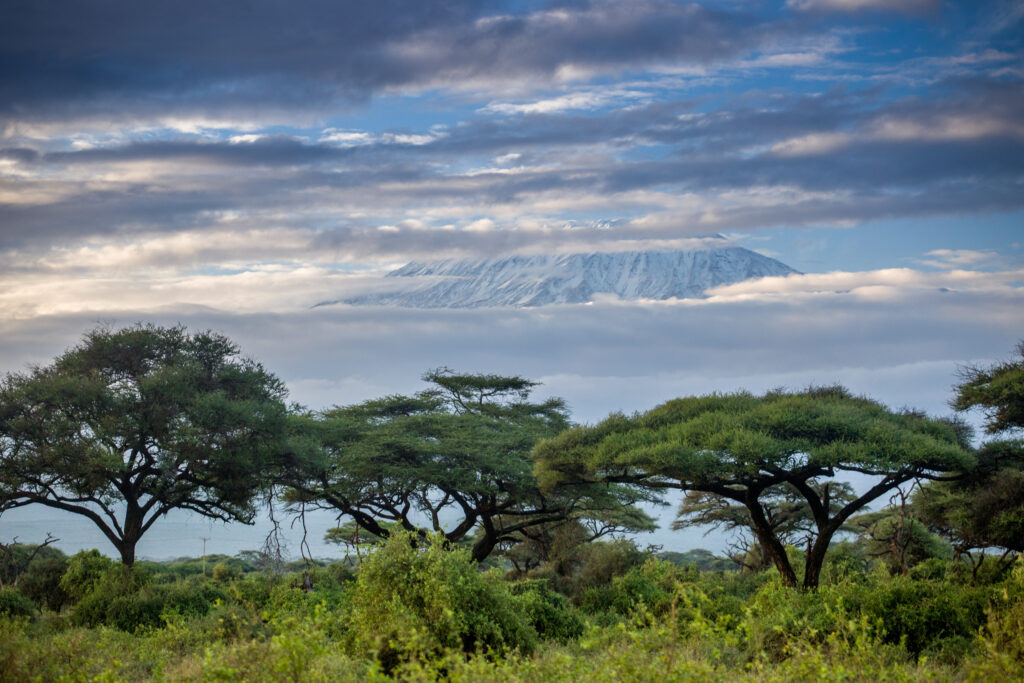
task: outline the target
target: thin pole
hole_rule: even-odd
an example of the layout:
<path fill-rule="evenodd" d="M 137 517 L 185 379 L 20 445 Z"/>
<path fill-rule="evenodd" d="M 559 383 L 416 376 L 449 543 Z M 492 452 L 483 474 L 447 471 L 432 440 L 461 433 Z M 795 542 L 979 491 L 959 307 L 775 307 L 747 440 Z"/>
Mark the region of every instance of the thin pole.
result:
<path fill-rule="evenodd" d="M 202 569 L 204 577 L 206 576 L 206 542 L 211 539 L 208 537 L 200 537 L 203 542 L 202 565 Z"/>

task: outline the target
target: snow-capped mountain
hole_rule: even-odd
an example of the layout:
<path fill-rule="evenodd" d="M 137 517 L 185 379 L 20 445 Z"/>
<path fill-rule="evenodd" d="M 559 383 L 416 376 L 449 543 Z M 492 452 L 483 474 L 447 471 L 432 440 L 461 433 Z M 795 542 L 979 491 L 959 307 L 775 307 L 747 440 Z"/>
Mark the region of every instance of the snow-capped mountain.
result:
<path fill-rule="evenodd" d="M 798 272 L 780 262 L 729 242 L 723 238 L 720 242 L 729 246 L 683 251 L 644 251 L 617 253 L 580 253 L 556 255 L 520 255 L 480 260 L 446 260 L 430 263 L 410 263 L 389 273 L 386 277 L 408 280 L 397 288 L 342 300 L 351 305 L 390 305 L 421 308 L 532 307 L 558 303 L 583 303 L 592 301 L 597 294 L 615 295 L 623 299 L 663 299 L 700 297 L 708 288 L 766 276 L 782 276 Z"/>

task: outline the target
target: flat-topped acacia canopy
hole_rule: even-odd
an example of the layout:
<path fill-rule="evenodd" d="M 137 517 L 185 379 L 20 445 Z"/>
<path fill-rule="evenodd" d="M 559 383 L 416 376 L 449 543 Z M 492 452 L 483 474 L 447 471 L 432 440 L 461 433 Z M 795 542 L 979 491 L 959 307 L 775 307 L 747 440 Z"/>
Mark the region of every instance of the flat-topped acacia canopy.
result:
<path fill-rule="evenodd" d="M 784 548 L 766 520 L 762 496 L 770 487 L 785 483 L 807 499 L 818 533 L 806 556 L 804 587 L 815 587 L 830 539 L 850 515 L 898 485 L 916 478 L 937 478 L 948 472 L 970 469 L 974 459 L 957 424 L 909 412 L 894 412 L 867 398 L 853 396 L 842 387 L 811 388 L 797 393 L 774 391 L 758 397 L 746 392 L 675 399 L 640 415 L 613 415 L 596 425 L 573 428 L 536 446 L 538 481 L 548 489 L 572 482 L 597 481 L 637 484 L 655 489 L 674 488 L 712 493 L 742 503 L 749 511 L 756 534 L 788 586 L 798 582 Z M 845 471 L 877 476 L 879 480 L 845 506 L 831 511 L 831 481 Z"/>
<path fill-rule="evenodd" d="M 267 472 L 283 445 L 287 428 L 284 384 L 255 361 L 240 357 L 237 345 L 216 332 L 187 333 L 183 327 L 160 327 L 140 324 L 118 330 L 97 329 L 87 333 L 80 344 L 59 356 L 52 364 L 23 374 L 11 374 L 0 380 L 0 511 L 35 503 L 84 516 L 94 522 L 117 549 L 124 564 L 132 565 L 138 540 L 168 511 L 183 508 L 214 519 L 250 521 L 254 513 L 253 498 L 267 482 Z"/>
<path fill-rule="evenodd" d="M 633 505 L 637 501 L 630 486 L 566 486 L 547 496 L 536 486 L 531 450 L 538 440 L 558 434 L 569 425 L 567 410 L 561 398 L 532 403 L 528 398 L 536 383 L 517 376 L 458 374 L 444 367 L 423 376 L 431 387 L 413 396 L 393 396 L 295 417 L 293 422 L 304 443 L 295 450 L 280 482 L 289 488 L 285 499 L 334 510 L 354 521 L 353 528 L 383 539 L 397 526 L 426 538 L 431 532 L 440 533 L 453 544 L 476 535 L 472 551 L 475 560 L 483 560 L 501 544 L 519 542 L 526 532 L 576 519 L 600 520 L 609 531 L 647 529 L 654 523 Z"/>

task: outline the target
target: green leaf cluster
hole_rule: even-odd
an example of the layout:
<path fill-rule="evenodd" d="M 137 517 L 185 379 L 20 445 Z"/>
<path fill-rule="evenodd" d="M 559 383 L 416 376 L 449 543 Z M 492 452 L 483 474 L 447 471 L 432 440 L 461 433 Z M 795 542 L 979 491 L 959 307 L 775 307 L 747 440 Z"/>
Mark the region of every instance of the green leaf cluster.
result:
<path fill-rule="evenodd" d="M 167 328 L 141 324 L 119 330 L 96 329 L 87 334 L 80 345 L 62 354 L 50 365 L 6 376 L 0 384 L 0 511 L 29 504 L 41 504 L 85 516 L 94 522 L 116 547 L 127 565 L 133 562 L 137 541 L 162 516 L 173 509 L 185 509 L 222 520 L 250 520 L 255 511 L 253 497 L 266 481 L 266 470 L 280 451 L 287 424 L 284 385 L 255 361 L 240 357 L 237 345 L 213 331 L 190 334 L 181 327 Z"/>

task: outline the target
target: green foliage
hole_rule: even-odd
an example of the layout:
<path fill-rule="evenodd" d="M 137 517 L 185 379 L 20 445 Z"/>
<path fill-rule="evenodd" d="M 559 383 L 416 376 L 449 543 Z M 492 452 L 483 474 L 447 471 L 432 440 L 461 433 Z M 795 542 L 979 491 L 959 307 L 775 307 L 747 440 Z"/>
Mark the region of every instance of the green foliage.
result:
<path fill-rule="evenodd" d="M 453 544 L 475 535 L 472 553 L 481 562 L 499 545 L 520 542 L 524 531 L 574 518 L 596 519 L 611 529 L 642 528 L 651 521 L 637 509 L 629 517 L 621 513 L 639 498 L 625 487 L 583 486 L 545 496 L 537 488 L 531 450 L 538 440 L 556 435 L 568 425 L 567 409 L 559 398 L 534 403 L 528 399 L 536 383 L 517 377 L 457 374 L 445 368 L 424 375 L 431 387 L 413 396 L 389 396 L 358 404 L 294 417 L 291 462 L 285 470 L 289 501 L 311 503 L 333 508 L 352 519 L 355 528 L 334 533 L 334 538 L 347 543 L 364 543 L 389 536 L 393 528 L 416 529 L 420 536 L 440 532 Z"/>
<path fill-rule="evenodd" d="M 70 558 L 65 572 L 60 581 L 60 585 L 73 603 L 77 603 L 89 594 L 93 592 L 101 582 L 115 567 L 114 562 L 104 556 L 96 549 L 86 551 L 81 551 Z"/>
<path fill-rule="evenodd" d="M 545 580 L 526 580 L 513 583 L 510 589 L 518 609 L 524 613 L 528 622 L 543 640 L 552 640 L 563 643 L 576 639 L 583 633 L 585 624 L 581 615 L 563 596 L 553 591 Z"/>
<path fill-rule="evenodd" d="M 1017 345 L 1017 352 L 1021 359 L 997 364 L 987 368 L 969 366 L 962 370 L 962 382 L 956 389 L 956 394 L 952 402 L 954 408 L 961 411 L 980 407 L 986 415 L 986 432 L 993 434 L 1003 431 L 1024 428 L 1024 341 Z"/>
<path fill-rule="evenodd" d="M 870 591 L 862 590 L 858 592 L 862 612 L 874 623 L 879 625 L 879 632 L 885 642 L 901 645 L 914 655 L 940 650 L 944 642 L 947 646 L 962 647 L 963 641 L 973 638 L 983 624 L 985 609 L 989 592 L 983 588 L 925 581 L 909 581 L 897 576 L 889 583 Z"/>
<path fill-rule="evenodd" d="M 985 631 L 988 648 L 1002 660 L 1017 668 L 1024 667 L 1024 562 L 1018 559 L 1002 592 L 996 599 L 987 612 Z"/>
<path fill-rule="evenodd" d="M 731 571 L 737 568 L 736 562 L 728 558 L 716 555 L 709 550 L 698 548 L 683 552 L 665 551 L 657 553 L 657 557 L 680 567 L 694 566 L 701 571 Z"/>
<path fill-rule="evenodd" d="M 61 553 L 36 557 L 28 566 L 19 581 L 18 588 L 21 593 L 41 606 L 54 611 L 58 611 L 69 601 L 69 596 L 60 584 L 68 566 L 68 559 Z"/>
<path fill-rule="evenodd" d="M 212 577 L 214 581 L 222 583 L 233 580 L 241 575 L 241 571 L 238 567 L 222 561 L 215 564 L 212 569 Z"/>
<path fill-rule="evenodd" d="M 963 447 L 960 432 L 948 421 L 932 420 L 915 413 L 894 413 L 870 399 L 854 397 L 840 387 L 812 388 L 800 393 L 772 392 L 760 397 L 745 393 L 677 399 L 630 418 L 615 414 L 596 426 L 574 428 L 537 445 L 539 481 L 549 489 L 579 481 L 625 482 L 661 490 L 668 486 L 713 494 L 745 506 L 758 539 L 788 585 L 796 585 L 796 574 L 785 553 L 782 540 L 766 515 L 762 497 L 784 482 L 798 492 L 814 515 L 814 541 L 806 557 L 804 586 L 816 587 L 828 545 L 849 516 L 877 497 L 905 481 L 973 467 L 974 456 Z M 865 493 L 835 510 L 832 496 L 846 485 L 832 479 L 846 470 L 877 475 L 882 478 Z"/>
<path fill-rule="evenodd" d="M 866 580 L 868 575 L 867 573 L 872 560 L 866 553 L 862 543 L 848 541 L 833 544 L 825 563 L 822 574 L 822 585 L 832 585 L 840 583 L 854 583 Z"/>
<path fill-rule="evenodd" d="M 521 680 L 545 681 L 690 680 L 1011 680 L 1019 677 L 1024 656 L 1024 569 L 1016 568 L 989 584 L 964 585 L 941 560 L 930 560 L 928 576 L 892 577 L 885 571 L 860 572 L 824 583 L 817 591 L 790 591 L 772 573 L 706 572 L 653 559 L 632 566 L 604 585 L 606 602 L 584 617 L 543 581 L 501 582 L 495 574 L 480 574 L 463 550 L 447 550 L 442 541 L 414 546 L 415 536 L 398 534 L 364 560 L 363 575 L 354 585 L 328 581 L 329 568 L 317 568 L 312 593 L 291 587 L 297 577 L 245 574 L 220 584 L 197 575 L 173 582 L 157 581 L 160 571 L 128 572 L 116 566 L 93 587 L 109 596 L 114 585 L 129 599 L 121 602 L 118 617 L 89 626 L 74 626 L 75 616 L 43 614 L 31 619 L 0 616 L 0 680 L 248 681 Z M 151 627 L 157 599 L 171 588 L 214 603 L 190 609 L 184 600 L 164 600 L 158 628 Z M 203 592 L 220 585 L 220 594 Z"/>
<path fill-rule="evenodd" d="M 535 647 L 536 633 L 523 617 L 508 589 L 494 577 L 480 574 L 466 551 L 446 549 L 444 539 L 434 535 L 427 544 L 418 544 L 415 534 L 397 533 L 362 563 L 351 600 L 350 651 L 376 657 L 388 669 L 409 658 L 431 658 L 447 649 L 500 653 L 515 650 L 529 652 Z"/>
<path fill-rule="evenodd" d="M 639 566 L 648 558 L 648 554 L 640 550 L 633 541 L 626 539 L 619 539 L 611 541 L 590 543 L 581 551 L 581 562 L 577 571 L 576 582 L 578 586 L 589 587 L 607 586 L 615 578 L 623 575 L 635 566 Z"/>
<path fill-rule="evenodd" d="M 580 598 L 580 606 L 585 611 L 597 614 L 604 612 L 624 616 L 629 615 L 639 607 L 660 615 L 666 612 L 671 602 L 674 588 L 679 572 L 673 564 L 650 557 L 642 564 L 631 568 L 621 575 L 615 576 L 605 585 L 598 585 L 586 590 Z"/>
<path fill-rule="evenodd" d="M 23 595 L 18 589 L 12 588 L 2 588 L 0 591 L 0 616 L 13 617 L 30 617 L 34 615 L 35 611 L 35 605 L 33 601 Z"/>
<path fill-rule="evenodd" d="M 1017 552 L 1024 552 L 1024 442 L 998 441 L 986 444 L 979 450 L 979 466 L 973 471 L 961 473 L 956 480 L 945 482 L 933 482 L 916 493 L 913 502 L 914 512 L 933 530 L 951 541 L 958 553 L 965 553 L 971 550 L 997 547 Z"/>
<path fill-rule="evenodd" d="M 69 570 L 62 581 L 74 598 L 76 603 L 71 615 L 71 622 L 76 625 L 93 627 L 104 625 L 130 632 L 145 628 L 158 628 L 164 625 L 164 616 L 168 613 L 190 616 L 200 616 L 206 613 L 214 603 L 227 597 L 226 593 L 206 581 L 165 584 L 153 583 L 151 575 L 143 569 L 118 565 L 107 559 L 105 565 L 90 553 L 80 553 L 71 559 Z"/>
<path fill-rule="evenodd" d="M 115 331 L 100 328 L 86 334 L 83 343 L 59 356 L 51 365 L 23 374 L 8 374 L 0 384 L 0 510 L 32 504 L 46 505 L 84 516 L 94 522 L 120 553 L 123 564 L 133 564 L 136 544 L 145 532 L 168 511 L 181 508 L 219 519 L 248 521 L 254 513 L 253 500 L 281 446 L 285 428 L 284 385 L 255 361 L 239 358 L 237 346 L 222 336 L 208 331 L 189 335 L 182 327 L 165 328 L 142 324 Z"/>
<path fill-rule="evenodd" d="M 0 587 L 9 586 L 17 586 L 28 571 L 30 565 L 38 561 L 54 559 L 59 560 L 66 558 L 65 553 L 49 544 L 56 540 L 48 533 L 48 540 L 41 544 L 28 544 L 13 542 L 9 544 L 0 543 Z"/>
<path fill-rule="evenodd" d="M 897 507 L 890 507 L 879 511 L 858 516 L 852 522 L 861 529 L 859 541 L 866 556 L 882 561 L 892 573 L 907 573 L 921 563 L 930 559 L 947 560 L 952 558 L 953 552 L 949 543 L 929 530 L 923 522 L 909 515 L 909 509 L 902 511 Z"/>

